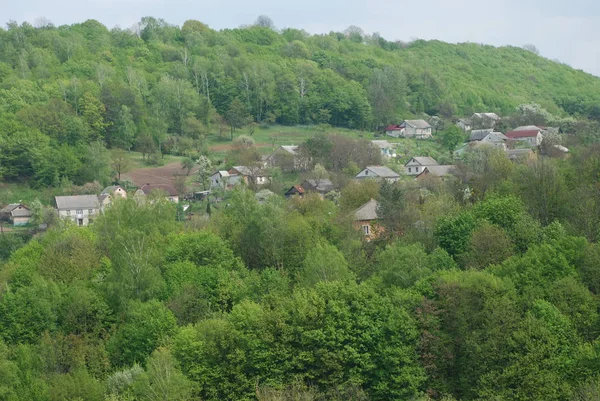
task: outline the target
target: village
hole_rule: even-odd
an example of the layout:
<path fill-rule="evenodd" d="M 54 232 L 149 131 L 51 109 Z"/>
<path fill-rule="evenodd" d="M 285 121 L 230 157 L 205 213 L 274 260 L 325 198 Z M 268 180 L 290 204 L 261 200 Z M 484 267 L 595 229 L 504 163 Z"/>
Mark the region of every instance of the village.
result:
<path fill-rule="evenodd" d="M 302 197 L 312 193 L 317 194 L 322 198 L 335 199 L 341 186 L 329 178 L 326 170 L 312 176 L 309 171 L 315 167 L 310 155 L 303 151 L 301 145 L 281 145 L 269 155 L 263 156 L 260 161 L 214 171 L 210 176 L 206 187 L 198 191 L 183 193 L 171 184 L 150 182 L 128 191 L 116 183 L 105 188 L 98 194 L 55 196 L 53 206 L 57 216 L 78 226 L 88 226 L 115 200 L 132 196 L 141 202 L 150 196 L 181 204 L 181 211 L 187 219 L 192 214 L 190 204 L 199 201 L 218 203 L 223 201 L 226 193 L 238 186 L 251 186 L 263 198 L 279 194 L 287 199 Z M 422 154 L 398 154 L 398 140 L 435 141 L 434 127 L 426 120 L 406 120 L 399 124 L 386 126 L 378 138 L 369 140 L 369 146 L 380 155 L 381 164 L 364 166 L 350 179 L 354 181 L 374 180 L 391 184 L 401 181 L 412 180 L 419 182 L 439 182 L 458 178 L 457 164 L 442 164 L 431 156 Z M 532 125 L 520 126 L 500 132 L 497 127 L 501 119 L 496 113 L 475 113 L 469 118 L 458 119 L 455 123 L 467 140 L 451 153 L 451 160 L 458 163 L 467 150 L 484 147 L 499 149 L 512 161 L 535 159 L 539 148 L 547 136 L 558 135 L 558 129 Z M 353 212 L 355 228 L 363 233 L 366 240 L 374 238 L 380 230 L 377 225 L 378 215 L 378 202 L 371 199 Z M 17 201 L 0 208 L 0 222 L 16 227 L 29 227 L 33 213 L 29 205 Z M 270 173 L 271 167 L 280 167 L 297 172 L 304 178 L 281 193 L 275 193 L 267 188 L 276 180 Z M 559 144 L 552 144 L 553 150 L 560 155 L 566 155 L 570 150 Z M 398 160 L 403 156 L 409 160 L 399 165 Z"/>

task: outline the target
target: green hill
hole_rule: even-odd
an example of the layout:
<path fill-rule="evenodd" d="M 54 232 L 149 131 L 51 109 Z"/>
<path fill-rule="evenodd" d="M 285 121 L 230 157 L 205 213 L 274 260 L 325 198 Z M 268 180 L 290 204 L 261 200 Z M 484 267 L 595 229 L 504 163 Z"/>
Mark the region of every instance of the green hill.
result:
<path fill-rule="evenodd" d="M 186 21 L 181 28 L 147 16 L 141 20 L 138 32 L 116 28 L 110 30 L 94 20 L 68 26 L 35 28 L 30 25 L 9 23 L 6 30 L 0 30 L 0 151 L 0 173 L 7 179 L 36 177 L 40 183 L 50 183 L 63 176 L 78 181 L 84 181 L 79 168 L 86 164 L 84 147 L 100 139 L 108 147 L 160 149 L 163 153 L 174 151 L 170 137 L 200 138 L 208 132 L 224 131 L 225 122 L 236 127 L 250 123 L 294 125 L 323 123 L 355 129 L 373 129 L 408 117 L 435 114 L 447 119 L 480 111 L 491 111 L 506 115 L 521 103 L 538 103 L 555 115 L 587 116 L 598 114 L 600 102 L 600 78 L 545 59 L 523 49 L 466 44 L 453 45 L 437 41 L 391 42 L 377 36 L 337 33 L 310 35 L 301 30 L 287 29 L 280 32 L 257 26 L 216 31 L 197 21 Z M 61 167 L 48 166 L 45 160 L 61 160 Z"/>

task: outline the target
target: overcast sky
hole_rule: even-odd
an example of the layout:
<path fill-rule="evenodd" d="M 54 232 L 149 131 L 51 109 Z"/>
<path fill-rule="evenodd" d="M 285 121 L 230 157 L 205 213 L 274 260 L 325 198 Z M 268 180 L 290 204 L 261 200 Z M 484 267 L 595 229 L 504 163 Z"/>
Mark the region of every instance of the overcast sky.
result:
<path fill-rule="evenodd" d="M 437 39 L 449 42 L 472 42 L 496 45 L 514 45 L 535 44 L 543 56 L 600 76 L 600 0 L 496 0 L 492 2 L 472 0 L 415 0 L 409 1 L 375 0 L 158 0 L 0 0 L 0 24 L 10 20 L 35 22 L 38 17 L 45 17 L 57 25 L 70 24 L 94 18 L 111 28 L 117 25 L 123 28 L 130 27 L 143 16 L 152 16 L 165 19 L 169 23 L 180 25 L 187 19 L 197 19 L 215 29 L 232 28 L 252 23 L 260 13 L 270 16 L 278 28 L 292 27 L 306 30 L 311 33 L 326 33 L 330 31 L 342 31 L 350 25 L 357 25 L 367 33 L 378 32 L 387 40 Z"/>

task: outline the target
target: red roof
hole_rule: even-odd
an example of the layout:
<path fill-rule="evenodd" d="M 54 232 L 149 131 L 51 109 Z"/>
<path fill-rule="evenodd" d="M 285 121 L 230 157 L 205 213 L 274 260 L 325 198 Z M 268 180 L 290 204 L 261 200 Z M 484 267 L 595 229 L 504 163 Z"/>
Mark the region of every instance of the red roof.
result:
<path fill-rule="evenodd" d="M 391 131 L 400 130 L 403 128 L 398 125 L 388 125 L 385 129 L 385 131 Z"/>
<path fill-rule="evenodd" d="M 511 131 L 506 133 L 505 136 L 510 139 L 522 138 L 535 137 L 540 133 L 540 131 L 534 130 L 525 130 L 521 131 Z"/>

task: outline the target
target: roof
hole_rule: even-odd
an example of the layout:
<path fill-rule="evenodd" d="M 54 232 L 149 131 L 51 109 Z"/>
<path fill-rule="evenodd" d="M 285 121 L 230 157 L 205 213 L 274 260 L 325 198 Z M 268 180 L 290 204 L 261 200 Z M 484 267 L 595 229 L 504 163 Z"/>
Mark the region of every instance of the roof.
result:
<path fill-rule="evenodd" d="M 232 169 L 237 171 L 237 172 L 243 176 L 263 175 L 267 176 L 266 175 L 265 171 L 261 170 L 259 170 L 253 171 L 250 167 L 246 166 L 233 166 Z M 234 174 L 228 173 L 231 175 L 236 175 Z"/>
<path fill-rule="evenodd" d="M 533 137 L 537 137 L 538 134 L 540 134 L 540 130 L 523 130 L 519 131 L 510 131 L 505 134 L 508 139 L 526 138 Z"/>
<path fill-rule="evenodd" d="M 489 142 L 493 142 L 500 143 L 506 141 L 508 138 L 503 134 L 499 132 L 491 132 L 484 138 L 481 140 L 485 140 Z"/>
<path fill-rule="evenodd" d="M 427 121 L 420 119 L 422 120 L 405 120 L 401 125 L 401 126 L 406 124 L 409 125 L 414 128 L 423 128 L 421 129 L 431 128 L 431 126 Z"/>
<path fill-rule="evenodd" d="M 472 141 L 478 141 L 483 139 L 484 138 L 489 134 L 493 132 L 493 129 L 479 129 L 477 130 L 472 130 L 470 136 L 469 140 Z"/>
<path fill-rule="evenodd" d="M 532 130 L 543 131 L 543 128 L 533 125 L 530 125 L 526 126 L 521 126 L 514 129 L 512 130 L 515 131 L 530 131 Z"/>
<path fill-rule="evenodd" d="M 392 146 L 392 144 L 386 140 L 372 140 L 371 143 L 372 144 L 375 146 L 379 147 L 381 149 L 391 148 Z"/>
<path fill-rule="evenodd" d="M 438 177 L 447 176 L 452 174 L 456 166 L 452 165 L 442 165 L 440 166 L 427 166 L 419 176 L 428 172 L 428 173 Z"/>
<path fill-rule="evenodd" d="M 401 126 L 396 124 L 391 124 L 393 125 L 389 125 L 383 130 L 387 131 L 391 131 L 402 130 L 402 128 Z"/>
<path fill-rule="evenodd" d="M 282 149 L 287 152 L 293 155 L 295 155 L 298 153 L 299 147 L 297 146 L 291 145 L 284 145 L 279 147 Z"/>
<path fill-rule="evenodd" d="M 28 209 L 27 207 L 20 203 L 12 203 L 14 204 L 10 204 L 1 209 L 0 208 L 0 213 L 10 213 L 14 210 L 21 206 L 27 209 Z"/>
<path fill-rule="evenodd" d="M 229 177 L 230 175 L 228 171 L 222 170 L 220 170 L 212 174 L 213 176 L 217 174 L 219 174 L 223 177 Z"/>
<path fill-rule="evenodd" d="M 288 194 L 295 191 L 296 192 L 300 194 L 304 194 L 305 192 L 304 188 L 300 185 L 294 185 L 285 193 Z"/>
<path fill-rule="evenodd" d="M 395 178 L 400 177 L 400 175 L 388 167 L 384 166 L 368 166 L 360 172 L 367 170 L 368 170 L 372 172 L 377 176 L 383 178 Z"/>
<path fill-rule="evenodd" d="M 309 179 L 304 181 L 301 185 L 307 189 L 325 193 L 329 192 L 334 190 L 335 188 L 334 184 L 328 179 L 314 180 L 316 179 Z"/>
<path fill-rule="evenodd" d="M 462 118 L 457 120 L 457 124 L 459 122 L 461 122 L 466 125 L 471 125 L 472 122 L 470 118 Z"/>
<path fill-rule="evenodd" d="M 111 194 L 120 189 L 124 191 L 125 191 L 121 186 L 117 185 L 112 185 L 114 186 L 108 186 L 100 193 L 103 194 Z"/>
<path fill-rule="evenodd" d="M 405 165 L 409 163 L 411 160 L 415 160 L 417 162 L 422 166 L 435 166 L 440 164 L 437 161 L 431 157 L 426 156 L 428 157 L 414 157 L 409 160 Z"/>
<path fill-rule="evenodd" d="M 103 203 L 105 199 L 109 198 L 110 195 L 106 193 L 103 193 L 98 196 L 99 203 Z"/>
<path fill-rule="evenodd" d="M 354 219 L 359 221 L 370 220 L 374 220 L 378 219 L 377 210 L 379 205 L 377 201 L 372 199 L 364 204 L 355 211 L 354 215 Z"/>
<path fill-rule="evenodd" d="M 179 196 L 178 192 L 174 186 L 167 184 L 144 184 L 140 189 L 145 195 L 149 195 L 151 193 L 156 190 L 164 191 L 165 192 L 170 196 Z"/>
<path fill-rule="evenodd" d="M 483 118 L 487 118 L 495 120 L 497 120 L 501 118 L 495 113 L 486 112 L 484 113 L 474 113 L 473 117 Z"/>
<path fill-rule="evenodd" d="M 55 200 L 58 210 L 83 209 L 95 209 L 100 208 L 100 204 L 97 195 L 76 195 L 74 196 L 56 196 Z"/>

